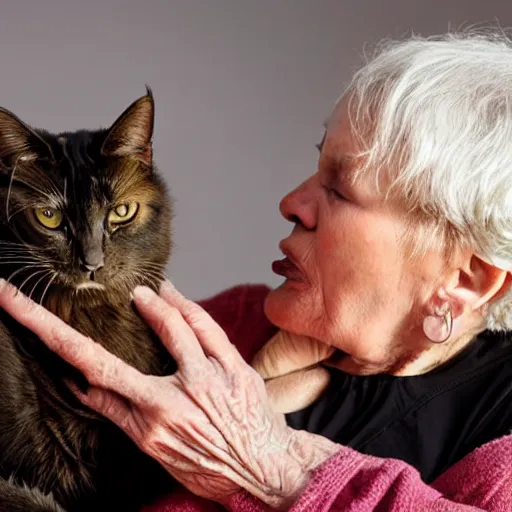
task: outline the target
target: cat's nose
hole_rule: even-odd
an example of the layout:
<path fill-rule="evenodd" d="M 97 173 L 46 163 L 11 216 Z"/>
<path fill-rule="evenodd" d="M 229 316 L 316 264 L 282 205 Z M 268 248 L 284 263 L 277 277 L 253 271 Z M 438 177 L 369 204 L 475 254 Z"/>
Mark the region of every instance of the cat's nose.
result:
<path fill-rule="evenodd" d="M 86 228 L 77 247 L 79 260 L 81 269 L 86 272 L 96 272 L 104 266 L 104 256 L 105 256 L 103 247 L 104 237 L 103 228 L 96 227 L 97 229 Z"/>
<path fill-rule="evenodd" d="M 82 261 L 81 264 L 82 270 L 90 272 L 95 272 L 102 268 L 104 265 L 104 258 L 99 259 L 91 261 Z"/>

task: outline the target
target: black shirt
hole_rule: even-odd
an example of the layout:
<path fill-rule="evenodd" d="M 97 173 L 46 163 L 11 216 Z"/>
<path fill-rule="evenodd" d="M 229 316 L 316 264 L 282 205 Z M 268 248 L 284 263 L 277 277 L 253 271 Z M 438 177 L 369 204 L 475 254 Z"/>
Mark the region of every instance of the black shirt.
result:
<path fill-rule="evenodd" d="M 353 376 L 336 369 L 331 369 L 331 382 L 322 397 L 308 408 L 286 415 L 287 422 L 291 427 L 322 435 L 336 442 L 353 448 L 363 453 L 381 457 L 401 459 L 418 469 L 426 482 L 430 482 L 474 449 L 489 441 L 512 431 L 512 342 L 510 333 L 492 333 L 485 331 L 454 358 L 432 371 L 423 375 L 407 377 L 396 377 L 387 375 Z"/>

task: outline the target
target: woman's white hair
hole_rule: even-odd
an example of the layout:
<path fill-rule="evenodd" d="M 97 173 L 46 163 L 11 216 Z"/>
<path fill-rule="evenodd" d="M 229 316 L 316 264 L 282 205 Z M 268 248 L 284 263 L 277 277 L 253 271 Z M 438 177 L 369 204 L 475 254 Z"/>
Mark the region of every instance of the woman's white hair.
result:
<path fill-rule="evenodd" d="M 512 40 L 501 31 L 470 31 L 425 38 L 414 36 L 404 41 L 389 41 L 383 44 L 375 56 L 355 74 L 344 95 L 349 97 L 349 112 L 354 132 L 359 139 L 363 164 L 357 174 L 377 169 L 377 184 L 381 169 L 390 178 L 388 192 L 395 192 L 409 210 L 421 213 L 430 223 L 430 244 L 443 239 L 471 248 L 486 261 L 500 268 L 512 271 Z M 487 327 L 494 330 L 512 330 L 512 292 L 487 306 Z"/>

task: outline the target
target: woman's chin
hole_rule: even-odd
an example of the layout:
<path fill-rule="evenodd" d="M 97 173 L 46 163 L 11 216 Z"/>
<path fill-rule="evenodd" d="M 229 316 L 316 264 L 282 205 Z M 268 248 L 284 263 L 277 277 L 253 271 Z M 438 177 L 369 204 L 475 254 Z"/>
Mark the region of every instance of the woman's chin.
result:
<path fill-rule="evenodd" d="M 305 310 L 306 303 L 310 303 L 310 298 L 308 293 L 304 293 L 305 289 L 304 283 L 299 283 L 287 279 L 277 287 L 269 292 L 264 302 L 264 312 L 269 321 L 280 328 L 292 331 L 296 331 L 297 324 L 304 322 L 304 311 L 312 312 L 310 307 Z"/>

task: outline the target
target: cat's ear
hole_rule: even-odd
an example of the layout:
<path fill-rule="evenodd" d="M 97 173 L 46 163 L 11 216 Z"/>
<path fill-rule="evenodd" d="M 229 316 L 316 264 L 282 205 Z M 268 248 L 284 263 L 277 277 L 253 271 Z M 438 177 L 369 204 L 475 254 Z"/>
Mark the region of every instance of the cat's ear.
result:
<path fill-rule="evenodd" d="M 48 144 L 32 129 L 11 112 L 6 109 L 0 108 L 0 161 L 6 168 L 11 168 L 19 162 L 23 162 L 32 161 L 38 159 L 47 159 L 54 160 L 53 152 Z"/>
<path fill-rule="evenodd" d="M 147 94 L 137 100 L 128 107 L 114 123 L 108 132 L 102 147 L 102 154 L 106 156 L 124 156 L 134 158 L 149 166 L 152 166 L 152 140 L 154 120 L 154 101 L 151 89 L 147 86 Z"/>

